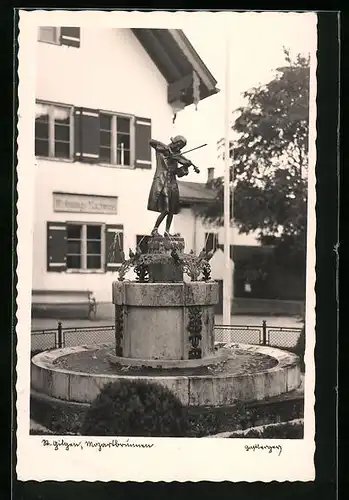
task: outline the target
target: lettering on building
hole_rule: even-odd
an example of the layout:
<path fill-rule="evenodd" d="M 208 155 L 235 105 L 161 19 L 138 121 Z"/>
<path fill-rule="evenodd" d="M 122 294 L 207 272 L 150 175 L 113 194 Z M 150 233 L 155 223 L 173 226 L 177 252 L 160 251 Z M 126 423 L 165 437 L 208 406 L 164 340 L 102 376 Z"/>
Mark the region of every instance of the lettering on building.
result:
<path fill-rule="evenodd" d="M 117 214 L 117 197 L 86 195 L 63 193 L 53 193 L 53 208 L 55 212 L 91 213 L 106 214 Z"/>

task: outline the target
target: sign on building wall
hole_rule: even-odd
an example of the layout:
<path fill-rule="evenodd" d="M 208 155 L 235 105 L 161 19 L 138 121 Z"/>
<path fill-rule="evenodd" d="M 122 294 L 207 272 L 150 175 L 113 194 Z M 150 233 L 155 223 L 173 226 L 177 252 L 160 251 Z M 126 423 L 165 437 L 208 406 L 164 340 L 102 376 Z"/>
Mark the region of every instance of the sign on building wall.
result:
<path fill-rule="evenodd" d="M 74 194 L 64 193 L 53 193 L 53 208 L 55 212 L 91 213 L 106 214 L 117 214 L 117 197 L 115 197 Z"/>

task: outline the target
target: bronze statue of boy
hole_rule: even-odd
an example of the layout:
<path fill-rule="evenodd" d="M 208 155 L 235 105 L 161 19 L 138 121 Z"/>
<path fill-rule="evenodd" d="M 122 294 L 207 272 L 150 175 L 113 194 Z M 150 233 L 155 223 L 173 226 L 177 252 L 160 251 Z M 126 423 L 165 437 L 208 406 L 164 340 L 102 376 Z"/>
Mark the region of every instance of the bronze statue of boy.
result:
<path fill-rule="evenodd" d="M 158 228 L 166 217 L 166 222 L 164 236 L 171 237 L 169 232 L 174 214 L 178 214 L 180 209 L 179 196 L 179 190 L 177 181 L 177 177 L 182 177 L 188 175 L 190 166 L 193 166 L 197 174 L 200 170 L 188 159 L 181 154 L 181 150 L 186 146 L 187 142 L 183 136 L 175 136 L 168 145 L 156 140 L 150 140 L 150 146 L 154 148 L 156 152 L 156 169 L 148 200 L 148 210 L 160 213 L 151 234 L 158 237 Z"/>

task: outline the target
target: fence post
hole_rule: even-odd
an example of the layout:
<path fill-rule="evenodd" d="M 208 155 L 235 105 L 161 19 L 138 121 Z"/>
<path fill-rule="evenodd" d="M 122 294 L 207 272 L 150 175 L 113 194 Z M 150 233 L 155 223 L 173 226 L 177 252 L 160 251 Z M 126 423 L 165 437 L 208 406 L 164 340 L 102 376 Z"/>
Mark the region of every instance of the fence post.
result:
<path fill-rule="evenodd" d="M 58 335 L 57 340 L 58 348 L 62 348 L 63 346 L 62 328 L 62 323 L 60 320 L 58 323 L 58 327 L 57 331 Z"/>
<path fill-rule="evenodd" d="M 266 320 L 263 320 L 262 323 L 262 343 L 263 345 L 267 345 L 267 329 Z"/>

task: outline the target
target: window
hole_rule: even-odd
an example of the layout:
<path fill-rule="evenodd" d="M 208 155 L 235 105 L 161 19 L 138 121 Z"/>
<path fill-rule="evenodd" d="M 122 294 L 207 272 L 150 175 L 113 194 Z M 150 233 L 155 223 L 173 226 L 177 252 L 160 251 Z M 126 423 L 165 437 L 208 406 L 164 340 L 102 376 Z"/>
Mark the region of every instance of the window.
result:
<path fill-rule="evenodd" d="M 47 222 L 47 270 L 51 272 L 63 272 L 68 270 L 78 272 L 89 272 L 114 271 L 118 269 L 123 261 L 123 225 L 107 225 L 95 223 L 63 222 Z M 117 237 L 118 245 L 115 251 L 111 251 L 115 246 L 114 244 Z"/>
<path fill-rule="evenodd" d="M 36 105 L 35 132 L 35 156 L 52 157 L 66 159 L 70 159 L 72 155 L 72 108 L 65 106 L 47 104 L 38 102 Z"/>
<path fill-rule="evenodd" d="M 38 38 L 40 42 L 48 43 L 58 45 L 64 45 L 74 47 L 80 47 L 80 27 L 39 27 Z"/>
<path fill-rule="evenodd" d="M 218 246 L 218 234 L 216 233 L 205 233 L 205 251 L 208 252 L 213 251 L 215 252 L 217 250 Z"/>
<path fill-rule="evenodd" d="M 39 35 L 38 37 L 39 41 L 47 43 L 59 44 L 59 37 L 60 31 L 58 27 L 39 27 Z"/>
<path fill-rule="evenodd" d="M 89 269 L 98 270 L 102 268 L 102 225 L 78 224 L 67 224 L 67 251 L 66 255 L 67 259 L 67 269 Z"/>
<path fill-rule="evenodd" d="M 91 163 L 98 163 L 112 165 L 150 169 L 152 166 L 152 155 L 149 143 L 151 136 L 151 119 L 147 118 L 141 118 L 109 112 L 102 112 L 97 109 L 74 107 L 74 153 L 76 161 Z"/>
<path fill-rule="evenodd" d="M 99 156 L 100 161 L 103 163 L 113 164 L 121 166 L 131 166 L 131 142 L 132 118 L 124 116 L 104 113 L 100 113 L 99 117 L 100 121 L 100 133 Z"/>
<path fill-rule="evenodd" d="M 93 109 L 49 103 L 38 101 L 36 105 L 35 134 L 35 155 L 49 158 L 73 159 L 80 162 L 105 164 L 146 169 L 152 169 L 152 155 L 149 143 L 151 136 L 151 119 L 129 116 L 113 113 L 100 112 Z"/>

